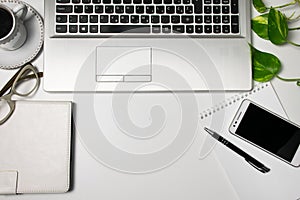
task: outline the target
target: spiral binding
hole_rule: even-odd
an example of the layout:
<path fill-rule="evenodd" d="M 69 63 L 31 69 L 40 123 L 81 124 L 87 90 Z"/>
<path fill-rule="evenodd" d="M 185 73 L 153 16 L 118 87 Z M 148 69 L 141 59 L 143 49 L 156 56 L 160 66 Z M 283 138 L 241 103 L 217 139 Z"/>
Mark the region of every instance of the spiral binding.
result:
<path fill-rule="evenodd" d="M 245 99 L 249 96 L 260 91 L 265 88 L 270 86 L 270 83 L 261 83 L 254 86 L 253 90 L 250 91 L 245 93 L 241 93 L 228 98 L 217 104 L 200 113 L 200 119 L 203 120 L 208 117 L 217 112 L 227 107 L 229 107 L 237 102 L 241 101 Z"/>

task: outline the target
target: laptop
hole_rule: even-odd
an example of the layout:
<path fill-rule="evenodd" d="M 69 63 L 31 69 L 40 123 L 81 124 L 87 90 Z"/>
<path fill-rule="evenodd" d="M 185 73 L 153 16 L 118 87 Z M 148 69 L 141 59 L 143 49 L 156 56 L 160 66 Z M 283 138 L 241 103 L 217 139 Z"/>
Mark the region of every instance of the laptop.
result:
<path fill-rule="evenodd" d="M 244 0 L 45 0 L 45 7 L 44 82 L 44 89 L 49 92 L 128 92 L 135 91 L 148 92 L 183 91 L 235 91 L 250 90 L 252 86 L 251 56 L 249 44 L 251 40 L 250 11 L 250 1 Z"/>

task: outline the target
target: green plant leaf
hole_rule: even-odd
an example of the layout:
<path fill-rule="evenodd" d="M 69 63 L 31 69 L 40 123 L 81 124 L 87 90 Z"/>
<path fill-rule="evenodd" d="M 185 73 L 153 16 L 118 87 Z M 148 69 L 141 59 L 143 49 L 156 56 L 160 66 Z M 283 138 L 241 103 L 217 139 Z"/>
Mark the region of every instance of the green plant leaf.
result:
<path fill-rule="evenodd" d="M 268 14 L 264 14 L 259 16 L 258 16 L 254 18 L 251 20 L 252 24 L 252 30 L 260 37 L 264 39 L 269 40 L 268 31 Z"/>
<path fill-rule="evenodd" d="M 286 17 L 279 11 L 272 8 L 271 8 L 269 13 L 268 20 L 268 32 L 269 40 L 274 44 L 278 45 L 283 44 L 287 42 L 288 31 L 289 31 Z"/>
<path fill-rule="evenodd" d="M 274 78 L 279 72 L 281 68 L 281 63 L 279 59 L 275 56 L 272 54 L 260 51 L 251 46 L 252 59 L 253 77 L 254 80 L 260 82 L 266 82 Z"/>
<path fill-rule="evenodd" d="M 263 13 L 267 11 L 267 7 L 265 5 L 262 0 L 253 0 L 253 4 L 257 11 L 261 13 Z"/>

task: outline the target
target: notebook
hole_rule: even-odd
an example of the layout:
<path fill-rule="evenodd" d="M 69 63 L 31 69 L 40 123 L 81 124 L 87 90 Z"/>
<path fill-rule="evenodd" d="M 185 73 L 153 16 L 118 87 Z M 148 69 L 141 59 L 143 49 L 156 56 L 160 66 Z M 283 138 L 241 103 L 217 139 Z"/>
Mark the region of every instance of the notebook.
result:
<path fill-rule="evenodd" d="M 71 135 L 71 102 L 26 101 L 16 101 L 16 108 L 10 119 L 0 127 L 0 194 L 40 193 L 60 193 L 68 191 L 70 179 L 70 157 Z"/>
<path fill-rule="evenodd" d="M 300 197 L 300 193 L 296 186 L 300 184 L 300 175 L 298 169 L 290 166 L 276 158 L 229 133 L 229 127 L 232 120 L 241 103 L 245 99 L 249 99 L 270 110 L 280 115 L 285 118 L 288 118 L 286 113 L 282 106 L 280 101 L 271 83 L 264 83 L 260 84 L 257 84 L 252 91 L 245 93 L 237 94 L 201 112 L 200 117 L 200 127 L 202 131 L 201 137 L 203 142 L 199 151 L 199 156 L 200 160 L 204 160 L 212 156 L 216 156 L 219 161 L 226 172 L 231 183 L 240 199 L 246 200 L 259 199 L 296 199 Z M 236 154 L 223 145 L 219 143 L 203 130 L 204 127 L 208 127 L 213 130 L 214 130 L 234 144 L 262 162 L 272 170 L 268 174 L 263 174 L 252 167 L 241 157 Z"/>

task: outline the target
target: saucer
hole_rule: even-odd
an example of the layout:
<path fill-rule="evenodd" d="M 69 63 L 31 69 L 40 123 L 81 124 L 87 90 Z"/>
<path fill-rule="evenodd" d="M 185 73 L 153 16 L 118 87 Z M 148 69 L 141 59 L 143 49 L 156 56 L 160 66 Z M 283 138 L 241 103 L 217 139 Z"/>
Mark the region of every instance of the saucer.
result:
<path fill-rule="evenodd" d="M 18 4 L 23 4 L 27 6 L 28 10 L 27 16 L 25 17 L 24 22 L 27 32 L 27 39 L 23 45 L 18 49 L 11 51 L 4 50 L 0 48 L 0 69 L 14 69 L 20 67 L 25 64 L 33 60 L 37 55 L 40 51 L 43 45 L 44 36 L 44 32 L 43 21 L 41 17 L 36 10 L 26 3 L 18 0 L 0 0 L 0 4 L 1 3 L 11 8 L 12 8 Z"/>

